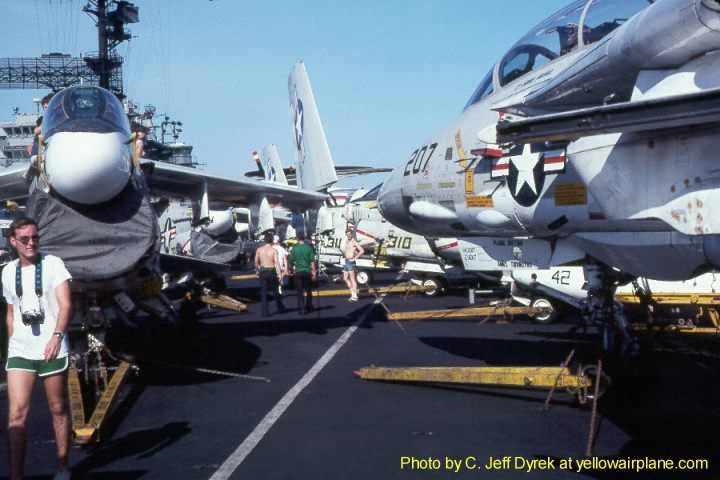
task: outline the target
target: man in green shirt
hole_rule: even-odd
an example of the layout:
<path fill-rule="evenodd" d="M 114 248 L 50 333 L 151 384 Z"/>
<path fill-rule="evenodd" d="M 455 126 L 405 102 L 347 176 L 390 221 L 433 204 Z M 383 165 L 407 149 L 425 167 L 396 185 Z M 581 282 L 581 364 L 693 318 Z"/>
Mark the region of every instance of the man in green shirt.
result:
<path fill-rule="evenodd" d="M 300 314 L 304 315 L 313 310 L 312 299 L 312 283 L 316 278 L 317 272 L 317 268 L 315 260 L 315 253 L 312 247 L 305 242 L 305 236 L 303 232 L 298 232 L 297 237 L 297 243 L 291 250 L 288 259 L 288 266 L 291 274 L 294 274 L 294 281 L 297 293 L 298 309 Z"/>

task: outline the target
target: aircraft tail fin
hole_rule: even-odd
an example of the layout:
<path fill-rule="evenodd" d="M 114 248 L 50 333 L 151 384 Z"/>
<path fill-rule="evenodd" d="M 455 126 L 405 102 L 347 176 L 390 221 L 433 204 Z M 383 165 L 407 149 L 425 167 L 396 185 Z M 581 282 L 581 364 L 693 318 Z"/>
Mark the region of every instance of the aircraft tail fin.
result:
<path fill-rule="evenodd" d="M 264 147 L 260 159 L 265 180 L 286 185 L 288 184 L 288 182 L 279 155 L 276 145 L 271 144 Z"/>
<path fill-rule="evenodd" d="M 296 150 L 297 183 L 300 188 L 319 191 L 325 189 L 338 181 L 334 163 L 320 118 L 308 76 L 303 62 L 298 62 L 293 68 L 289 77 L 289 91 L 292 128 Z"/>

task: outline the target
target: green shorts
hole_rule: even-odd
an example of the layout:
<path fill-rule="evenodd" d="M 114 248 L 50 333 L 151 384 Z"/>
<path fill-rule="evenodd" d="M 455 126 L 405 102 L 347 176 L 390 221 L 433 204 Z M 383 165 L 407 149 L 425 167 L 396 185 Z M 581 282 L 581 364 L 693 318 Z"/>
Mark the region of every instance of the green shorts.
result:
<path fill-rule="evenodd" d="M 12 357 L 7 360 L 6 371 L 15 370 L 27 371 L 36 373 L 39 377 L 43 377 L 64 372 L 69 367 L 69 356 L 64 357 L 49 361 L 41 360 L 31 360 L 20 357 Z"/>

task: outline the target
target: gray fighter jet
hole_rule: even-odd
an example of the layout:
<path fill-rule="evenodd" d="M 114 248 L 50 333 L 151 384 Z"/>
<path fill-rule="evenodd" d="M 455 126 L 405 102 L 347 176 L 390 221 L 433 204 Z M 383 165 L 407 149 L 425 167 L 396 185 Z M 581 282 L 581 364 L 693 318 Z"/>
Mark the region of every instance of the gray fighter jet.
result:
<path fill-rule="evenodd" d="M 159 260 L 162 253 L 175 254 L 168 246 L 176 226 L 165 219 L 163 235 L 153 200 L 166 195 L 174 203 L 180 199 L 199 204 L 201 212 L 210 212 L 209 205 L 246 205 L 256 210 L 270 212 L 269 203 L 286 203 L 296 210 L 315 207 L 325 201 L 326 195 L 283 185 L 275 185 L 250 179 L 216 176 L 197 170 L 140 158 L 141 147 L 131 134 L 128 118 L 115 94 L 98 87 L 80 86 L 67 88 L 57 93 L 50 102 L 42 126 L 39 154 L 32 164 L 0 171 L 0 199 L 27 197 L 26 213 L 38 222 L 42 239 L 41 252 L 62 257 L 73 277 L 75 322 L 96 330 L 141 311 L 172 320 L 174 311 L 159 291 Z M 232 217 L 219 210 L 205 225 L 204 230 L 211 235 L 218 234 L 232 224 Z M 173 254 L 170 263 L 181 262 L 190 270 L 197 268 L 199 263 Z M 179 215 L 189 224 L 191 215 Z"/>
<path fill-rule="evenodd" d="M 667 280 L 686 279 L 720 265 L 720 226 L 717 211 L 720 182 L 715 156 L 720 146 L 720 109 L 720 3 L 713 0 L 582 0 L 563 8 L 523 36 L 487 73 L 457 120 L 415 149 L 384 185 L 379 197 L 380 209 L 389 220 L 407 230 L 429 236 L 457 236 L 484 248 L 491 255 L 542 267 L 575 263 L 584 265 L 588 292 L 588 308 L 598 320 L 614 317 L 625 327 L 611 299 L 615 284 L 625 275 Z"/>

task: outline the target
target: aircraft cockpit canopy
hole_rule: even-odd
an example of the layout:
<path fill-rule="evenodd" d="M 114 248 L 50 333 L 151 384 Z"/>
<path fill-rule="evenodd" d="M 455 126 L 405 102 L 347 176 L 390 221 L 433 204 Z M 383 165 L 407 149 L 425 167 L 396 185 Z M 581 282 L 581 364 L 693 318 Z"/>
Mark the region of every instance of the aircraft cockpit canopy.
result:
<path fill-rule="evenodd" d="M 651 4 L 653 0 L 580 0 L 574 2 L 542 22 L 517 42 L 503 57 L 498 67 L 498 82 L 501 87 L 582 46 L 597 42 L 621 25 L 628 19 L 644 8 Z M 494 92 L 492 69 L 484 78 L 465 106 L 466 109 Z"/>
<path fill-rule="evenodd" d="M 56 94 L 51 100 L 43 118 L 42 127 L 43 136 L 47 138 L 56 133 L 60 132 L 123 133 L 130 137 L 130 125 L 121 103 L 113 93 L 98 87 L 77 86 L 64 89 Z"/>
<path fill-rule="evenodd" d="M 513 46 L 500 63 L 499 70 L 499 84 L 503 86 L 524 75 L 570 52 L 578 47 L 578 31 L 586 0 L 575 2 L 544 21 L 532 30 Z"/>
<path fill-rule="evenodd" d="M 631 17 L 654 2 L 654 0 L 593 0 L 586 14 L 583 24 L 583 42 L 585 45 L 595 43 L 620 26 Z"/>
<path fill-rule="evenodd" d="M 492 94 L 494 90 L 493 85 L 493 69 L 491 69 L 486 75 L 469 100 L 464 108 L 465 109 Z"/>

